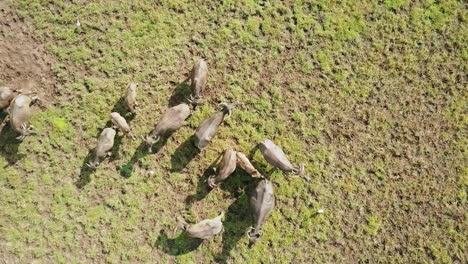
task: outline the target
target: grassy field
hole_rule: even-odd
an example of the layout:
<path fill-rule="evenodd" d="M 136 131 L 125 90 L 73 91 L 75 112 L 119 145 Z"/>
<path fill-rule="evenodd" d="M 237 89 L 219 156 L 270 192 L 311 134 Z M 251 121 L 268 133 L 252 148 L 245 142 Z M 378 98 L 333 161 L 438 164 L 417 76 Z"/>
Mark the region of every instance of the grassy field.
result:
<path fill-rule="evenodd" d="M 390 0 L 202 1 L 168 0 L 162 1 L 6 0 L 55 60 L 51 67 L 58 87 L 47 99 L 49 106 L 34 113 L 32 123 L 40 133 L 19 144 L 10 128 L 4 129 L 0 144 L 0 252 L 6 263 L 402 263 L 467 263 L 467 188 L 468 184 L 467 127 L 468 14 L 466 2 L 454 0 Z M 200 58 L 208 60 L 209 73 L 205 103 L 195 110 L 185 126 L 160 145 L 156 154 L 147 154 L 141 142 L 118 136 L 112 158 L 92 174 L 85 166 L 98 135 L 109 122 L 110 111 L 125 113 L 120 99 L 130 81 L 139 82 L 140 112 L 129 122 L 137 136 L 146 135 L 167 107 L 183 102 L 190 92 L 185 80 L 194 62 Z M 252 222 L 248 198 L 257 181 L 239 170 L 217 189 L 209 192 L 206 181 L 217 157 L 229 146 L 252 156 L 256 168 L 273 180 L 277 206 L 266 222 L 262 239 L 250 249 L 245 232 Z M 244 102 L 221 127 L 218 134 L 204 153 L 199 154 L 189 140 L 201 121 L 216 111 L 218 102 Z M 305 163 L 310 183 L 272 169 L 254 147 L 263 138 L 271 139 L 283 148 L 293 163 Z M 192 224 L 225 211 L 223 232 L 202 244 L 180 232 L 172 234 L 176 217 L 180 215 Z M 325 209 L 325 214 L 317 215 L 317 209 Z"/>

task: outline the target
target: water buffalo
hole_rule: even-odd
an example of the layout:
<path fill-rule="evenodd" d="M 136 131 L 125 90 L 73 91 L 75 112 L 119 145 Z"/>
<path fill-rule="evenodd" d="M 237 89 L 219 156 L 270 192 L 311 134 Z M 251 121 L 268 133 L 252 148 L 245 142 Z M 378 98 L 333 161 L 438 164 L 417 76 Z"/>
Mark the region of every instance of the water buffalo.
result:
<path fill-rule="evenodd" d="M 186 104 L 179 104 L 179 105 L 169 108 L 164 114 L 160 120 L 150 134 L 144 139 L 145 143 L 149 145 L 149 152 L 152 152 L 152 145 L 156 143 L 160 138 L 169 134 L 175 131 L 181 127 L 190 114 L 190 107 Z"/>
<path fill-rule="evenodd" d="M 265 179 L 260 181 L 252 195 L 250 200 L 251 206 L 253 210 L 254 222 L 254 227 L 251 227 L 247 234 L 251 242 L 255 242 L 259 238 L 261 234 L 261 227 L 265 221 L 266 218 L 273 208 L 274 206 L 274 197 L 273 186 L 271 182 Z"/>
<path fill-rule="evenodd" d="M 189 100 L 193 105 L 198 105 L 201 101 L 202 93 L 206 84 L 208 72 L 207 68 L 207 64 L 204 59 L 200 59 L 193 67 L 193 68 L 190 75 L 192 93 Z"/>
<path fill-rule="evenodd" d="M 128 86 L 126 95 L 124 99 L 124 104 L 125 106 L 131 113 L 136 114 L 136 110 L 138 106 L 138 104 L 136 100 L 137 92 L 137 83 L 132 82 L 129 86 Z"/>
<path fill-rule="evenodd" d="M 96 169 L 103 160 L 111 155 L 111 152 L 108 151 L 113 147 L 114 143 L 114 139 L 116 134 L 116 131 L 112 128 L 105 128 L 101 133 L 98 139 L 97 145 L 95 149 L 94 158 L 94 160 L 88 164 L 87 165 L 91 168 Z"/>
<path fill-rule="evenodd" d="M 258 144 L 260 150 L 266 161 L 275 167 L 285 172 L 291 172 L 296 175 L 303 176 L 305 172 L 304 166 L 302 165 L 299 167 L 294 167 L 287 158 L 285 154 L 281 148 L 276 145 L 269 139 L 266 139 Z"/>
<path fill-rule="evenodd" d="M 174 232 L 179 228 L 181 228 L 187 232 L 188 236 L 201 239 L 207 239 L 221 232 L 223 225 L 221 220 L 224 216 L 224 212 L 218 216 L 212 219 L 207 219 L 200 222 L 196 224 L 189 226 L 184 220 L 178 219 L 181 223 L 175 228 Z"/>
<path fill-rule="evenodd" d="M 119 113 L 115 112 L 114 112 L 110 114 L 113 125 L 123 132 L 126 136 L 130 137 L 133 139 L 135 139 L 136 138 L 132 135 L 130 127 L 124 117 L 122 117 Z"/>
<path fill-rule="evenodd" d="M 241 168 L 253 177 L 256 178 L 264 178 L 264 176 L 260 174 L 260 172 L 252 165 L 250 161 L 245 154 L 241 152 L 237 152 L 236 154 L 237 156 L 237 163 L 239 164 Z"/>
<path fill-rule="evenodd" d="M 19 91 L 11 89 L 7 87 L 0 87 L 0 110 L 5 109 L 10 105 L 10 103 L 13 99 L 18 93 Z"/>
<path fill-rule="evenodd" d="M 195 133 L 194 145 L 202 151 L 208 144 L 217 132 L 219 126 L 223 121 L 226 114 L 231 115 L 233 108 L 239 104 L 238 102 L 229 104 L 225 103 L 221 103 L 222 109 L 203 121 L 197 129 Z"/>
<path fill-rule="evenodd" d="M 10 104 L 8 110 L 10 117 L 10 126 L 17 132 L 21 134 L 17 139 L 21 141 L 26 137 L 32 134 L 36 134 L 33 128 L 29 123 L 32 114 L 30 106 L 33 102 L 37 100 L 37 97 L 31 97 L 25 94 L 20 94 L 13 99 Z"/>
<path fill-rule="evenodd" d="M 218 167 L 216 176 L 210 176 L 208 179 L 208 183 L 211 188 L 215 188 L 219 182 L 223 181 L 233 173 L 236 168 L 236 152 L 230 149 L 229 149 L 224 152 L 223 158 L 220 163 Z"/>

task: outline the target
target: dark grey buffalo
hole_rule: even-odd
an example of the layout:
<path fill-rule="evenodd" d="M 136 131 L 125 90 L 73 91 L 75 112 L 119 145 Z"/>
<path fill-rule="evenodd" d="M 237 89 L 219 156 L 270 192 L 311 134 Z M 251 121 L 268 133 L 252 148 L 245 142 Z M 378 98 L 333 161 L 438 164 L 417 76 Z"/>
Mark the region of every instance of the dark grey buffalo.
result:
<path fill-rule="evenodd" d="M 190 75 L 192 93 L 189 100 L 193 105 L 196 105 L 200 103 L 202 97 L 202 93 L 206 84 L 207 78 L 208 73 L 207 64 L 204 59 L 200 59 L 193 67 L 193 68 Z"/>
<path fill-rule="evenodd" d="M 10 103 L 13 99 L 18 93 L 19 91 L 11 89 L 7 87 L 0 87 L 0 110 L 5 109 L 10 105 Z"/>
<path fill-rule="evenodd" d="M 89 167 L 95 169 L 98 167 L 103 160 L 111 155 L 111 152 L 109 152 L 112 148 L 114 144 L 114 140 L 116 133 L 116 131 L 112 128 L 105 128 L 101 133 L 98 139 L 97 145 L 95 149 L 94 158 L 94 160 L 88 164 Z"/>
<path fill-rule="evenodd" d="M 257 186 L 251 197 L 250 202 L 253 210 L 254 222 L 254 227 L 251 227 L 250 231 L 246 232 L 251 241 L 254 242 L 260 237 L 261 233 L 261 227 L 265 221 L 266 218 L 273 208 L 274 206 L 274 197 L 273 186 L 271 182 L 265 179 L 260 181 Z"/>
<path fill-rule="evenodd" d="M 160 138 L 169 134 L 175 131 L 181 127 L 190 114 L 190 107 L 186 104 L 180 104 L 168 109 L 164 114 L 160 120 L 152 131 L 145 139 L 145 143 L 149 145 L 149 152 L 152 152 L 152 145 L 156 143 Z"/>
<path fill-rule="evenodd" d="M 217 132 L 219 126 L 223 121 L 226 114 L 231 115 L 233 108 L 240 103 L 231 103 L 230 104 L 224 103 L 219 104 L 222 108 L 222 109 L 203 121 L 197 129 L 195 133 L 195 137 L 194 142 L 195 146 L 201 150 L 202 150 L 206 147 Z"/>
<path fill-rule="evenodd" d="M 290 172 L 297 175 L 303 176 L 305 171 L 303 164 L 299 167 L 294 167 L 288 159 L 282 149 L 276 145 L 269 139 L 266 139 L 258 145 L 260 150 L 266 161 L 275 167 L 285 172 Z"/>
<path fill-rule="evenodd" d="M 10 104 L 8 110 L 10 117 L 10 126 L 17 132 L 21 134 L 17 139 L 22 141 L 26 137 L 32 134 L 36 133 L 33 128 L 29 123 L 32 114 L 31 107 L 30 107 L 33 102 L 37 100 L 37 97 L 31 97 L 25 94 L 20 94 L 13 99 Z"/>
<path fill-rule="evenodd" d="M 210 176 L 208 179 L 208 183 L 211 188 L 215 188 L 219 182 L 223 181 L 227 178 L 235 171 L 236 167 L 236 152 L 230 149 L 229 149 L 224 152 L 224 153 L 223 157 L 218 167 L 216 172 L 217 172 L 216 176 Z"/>
<path fill-rule="evenodd" d="M 178 228 L 182 228 L 186 233 L 187 231 L 188 236 L 201 239 L 207 239 L 221 232 L 223 225 L 221 220 L 224 216 L 224 212 L 218 216 L 212 219 L 207 219 L 193 225 L 189 225 L 183 220 L 179 218 L 179 224 L 174 231 L 175 232 Z"/>

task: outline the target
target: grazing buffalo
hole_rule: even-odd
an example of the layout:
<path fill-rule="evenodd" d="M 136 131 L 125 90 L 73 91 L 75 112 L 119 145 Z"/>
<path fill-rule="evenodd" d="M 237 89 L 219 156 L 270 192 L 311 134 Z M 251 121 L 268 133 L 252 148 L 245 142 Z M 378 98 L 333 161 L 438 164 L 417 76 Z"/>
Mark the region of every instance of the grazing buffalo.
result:
<path fill-rule="evenodd" d="M 206 147 L 217 132 L 219 126 L 223 121 L 226 114 L 231 115 L 233 108 L 240 103 L 234 103 L 229 104 L 225 103 L 221 103 L 222 109 L 203 121 L 197 129 L 195 133 L 195 137 L 194 142 L 195 146 L 201 150 L 202 150 Z"/>
<path fill-rule="evenodd" d="M 126 95 L 124 99 L 124 104 L 125 106 L 131 113 L 136 114 L 136 110 L 138 106 L 138 104 L 136 100 L 137 92 L 137 85 L 139 84 L 131 82 L 129 86 L 128 86 Z"/>
<path fill-rule="evenodd" d="M 33 128 L 29 123 L 32 114 L 30 106 L 33 102 L 37 100 L 37 97 L 31 97 L 25 94 L 20 94 L 11 101 L 10 106 L 8 110 L 10 117 L 10 124 L 13 129 L 17 132 L 21 134 L 17 139 L 21 141 L 26 137 L 32 134 L 36 134 Z"/>
<path fill-rule="evenodd" d="M 190 75 L 192 93 L 189 100 L 192 104 L 196 106 L 197 104 L 201 103 L 202 93 L 206 84 L 208 72 L 207 68 L 207 64 L 205 60 L 201 59 L 193 66 L 193 68 Z"/>
<path fill-rule="evenodd" d="M 265 221 L 266 218 L 273 208 L 274 206 L 274 197 L 273 186 L 271 182 L 265 179 L 260 181 L 257 186 L 251 197 L 250 202 L 253 210 L 254 222 L 254 226 L 246 233 L 252 242 L 254 242 L 260 237 L 261 233 L 261 227 Z"/>
<path fill-rule="evenodd" d="M 275 167 L 285 172 L 290 172 L 299 176 L 303 176 L 305 172 L 304 166 L 302 165 L 299 167 L 294 167 L 288 159 L 282 149 L 276 145 L 269 139 L 266 139 L 258 145 L 260 150 L 266 161 Z"/>
<path fill-rule="evenodd" d="M 10 105 L 10 103 L 13 99 L 18 93 L 19 91 L 11 89 L 7 87 L 0 87 L 0 110 L 5 109 Z"/>
<path fill-rule="evenodd" d="M 238 152 L 236 153 L 237 157 L 237 162 L 241 168 L 253 177 L 256 178 L 264 178 L 264 176 L 260 174 L 260 172 L 252 165 L 250 161 L 245 154 L 241 152 Z"/>
<path fill-rule="evenodd" d="M 131 129 L 124 117 L 122 117 L 119 113 L 115 112 L 114 112 L 110 114 L 113 125 L 120 130 L 127 136 L 133 138 L 131 139 L 135 139 L 131 132 Z"/>
<path fill-rule="evenodd" d="M 226 150 L 220 163 L 217 169 L 217 173 L 216 176 L 210 176 L 208 179 L 208 183 L 211 188 L 215 188 L 219 182 L 223 181 L 227 178 L 235 171 L 236 167 L 236 152 L 230 149 Z"/>
<path fill-rule="evenodd" d="M 114 144 L 114 140 L 116 133 L 116 131 L 112 128 L 105 128 L 101 133 L 98 139 L 97 145 L 95 149 L 95 153 L 94 160 L 88 164 L 89 167 L 95 169 L 98 167 L 103 160 L 111 155 L 110 151 Z"/>
<path fill-rule="evenodd" d="M 221 220 L 224 216 L 224 212 L 218 216 L 212 219 L 207 219 L 193 225 L 189 225 L 183 220 L 178 219 L 181 223 L 177 226 L 175 231 L 180 228 L 187 232 L 188 236 L 201 239 L 207 239 L 221 232 L 223 225 Z"/>
<path fill-rule="evenodd" d="M 156 143 L 160 138 L 165 136 L 175 131 L 183 126 L 184 122 L 190 114 L 190 107 L 186 104 L 179 104 L 179 105 L 169 108 L 164 114 L 160 120 L 155 127 L 148 136 L 144 139 L 145 143 L 149 145 L 149 152 L 152 152 L 152 145 Z"/>

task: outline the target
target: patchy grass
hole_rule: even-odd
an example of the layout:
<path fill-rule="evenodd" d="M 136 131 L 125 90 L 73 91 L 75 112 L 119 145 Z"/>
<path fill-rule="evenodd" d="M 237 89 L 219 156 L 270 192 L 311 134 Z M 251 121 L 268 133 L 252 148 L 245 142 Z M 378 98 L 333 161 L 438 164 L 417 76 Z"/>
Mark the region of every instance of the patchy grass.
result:
<path fill-rule="evenodd" d="M 19 0 L 14 2 L 19 16 L 31 23 L 34 34 L 57 60 L 52 69 L 61 86 L 60 95 L 53 99 L 53 106 L 36 112 L 32 122 L 41 134 L 17 145 L 12 131 L 5 131 L 0 144 L 0 232 L 1 252 L 22 263 L 37 261 L 44 263 L 207 263 L 211 262 L 248 263 L 466 263 L 467 121 L 467 53 L 466 4 L 457 0 L 315 1 L 108 1 Z M 187 125 L 172 135 L 156 154 L 148 155 L 140 142 L 119 136 L 111 159 L 91 174 L 85 165 L 99 133 L 108 124 L 110 111 L 124 112 L 120 99 L 129 81 L 139 82 L 140 113 L 130 122 L 136 135 L 147 134 L 170 103 L 184 101 L 187 86 L 182 84 L 195 60 L 202 57 L 208 60 L 209 75 L 205 101 L 191 116 Z M 219 154 L 228 147 L 251 154 L 257 168 L 275 183 L 276 207 L 266 222 L 262 239 L 250 249 L 244 233 L 252 223 L 248 198 L 256 182 L 239 170 L 217 189 L 207 193 L 207 170 Z M 223 125 L 206 151 L 200 155 L 189 141 L 198 123 L 214 112 L 217 102 L 235 100 L 244 102 Z M 293 162 L 305 164 L 311 181 L 307 183 L 272 169 L 253 147 L 263 138 L 270 138 L 283 148 Z M 218 214 L 226 211 L 224 232 L 201 244 L 181 233 L 172 234 L 176 216 L 181 215 L 193 223 Z M 316 211 L 323 208 L 326 213 L 317 216 Z M 83 26 L 76 27 L 77 18 Z"/>

